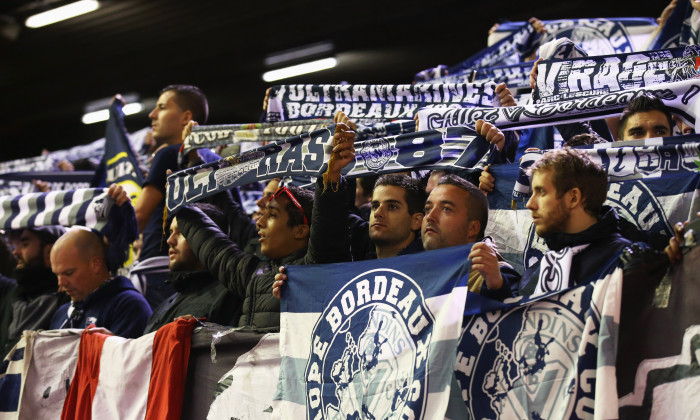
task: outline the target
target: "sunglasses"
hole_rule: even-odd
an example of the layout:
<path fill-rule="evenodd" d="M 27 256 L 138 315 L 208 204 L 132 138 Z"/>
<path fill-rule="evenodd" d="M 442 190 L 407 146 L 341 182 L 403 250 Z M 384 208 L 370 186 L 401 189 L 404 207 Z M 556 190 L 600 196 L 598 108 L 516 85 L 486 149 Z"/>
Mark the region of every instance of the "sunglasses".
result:
<path fill-rule="evenodd" d="M 281 187 L 269 198 L 268 202 L 275 198 L 276 198 L 285 193 L 289 199 L 296 208 L 301 212 L 303 216 L 304 224 L 308 225 L 309 224 L 304 211 L 302 207 L 298 201 L 287 187 Z"/>

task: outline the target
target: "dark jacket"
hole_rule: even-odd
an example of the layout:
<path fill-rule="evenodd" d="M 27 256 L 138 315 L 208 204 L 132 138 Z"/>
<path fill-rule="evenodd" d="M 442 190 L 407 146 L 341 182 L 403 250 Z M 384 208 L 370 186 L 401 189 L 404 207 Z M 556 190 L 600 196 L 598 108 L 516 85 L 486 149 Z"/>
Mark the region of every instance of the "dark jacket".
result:
<path fill-rule="evenodd" d="M 280 266 L 306 264 L 318 264 L 350 261 L 347 224 L 336 222 L 347 218 L 346 183 L 341 179 L 338 191 L 327 190 L 324 194 L 320 176 L 316 188 L 308 248 L 299 250 L 279 260 L 262 260 L 254 255 L 245 252 L 225 234 L 199 209 L 188 207 L 183 208 L 177 213 L 178 227 L 197 257 L 238 299 L 243 299 L 242 315 L 238 325 L 260 328 L 279 327 L 280 302 L 272 294 L 272 284 Z"/>
<path fill-rule="evenodd" d="M 130 280 L 119 275 L 107 282 L 87 297 L 84 301 L 68 303 L 60 307 L 54 315 L 50 324 L 51 329 L 74 328 L 82 329 L 91 324 L 108 329 L 117 336 L 128 338 L 136 338 L 141 336 L 148 320 L 152 313 L 151 309 L 145 299 L 133 286 Z M 72 314 L 68 316 L 68 311 L 71 306 L 73 307 Z"/>
<path fill-rule="evenodd" d="M 171 272 L 171 283 L 178 292 L 169 297 L 158 306 L 149 320 L 144 332 L 146 334 L 157 330 L 177 317 L 187 315 L 191 315 L 198 318 L 206 318 L 208 322 L 231 326 L 237 325 L 240 314 L 241 301 L 236 299 L 230 292 L 207 271 L 189 271 L 185 272 Z"/>
<path fill-rule="evenodd" d="M 57 279 L 53 271 L 43 266 L 37 267 L 31 267 L 14 270 L 17 282 L 5 292 L 0 299 L 0 353 L 6 354 L 19 340 L 24 330 L 31 330 L 48 329 L 53 313 L 63 304 L 69 300 L 65 294 L 57 292 Z"/>
<path fill-rule="evenodd" d="M 613 208 L 608 206 L 603 206 L 598 222 L 584 231 L 575 234 L 555 233 L 548 235 L 543 238 L 549 250 L 559 251 L 565 247 L 571 247 L 586 244 L 591 244 L 578 254 L 574 255 L 570 272 L 570 278 L 577 285 L 603 277 L 618 265 L 620 252 L 632 242 L 621 235 L 619 217 Z M 531 295 L 535 290 L 539 276 L 540 261 L 525 270 L 520 283 L 519 295 Z"/>

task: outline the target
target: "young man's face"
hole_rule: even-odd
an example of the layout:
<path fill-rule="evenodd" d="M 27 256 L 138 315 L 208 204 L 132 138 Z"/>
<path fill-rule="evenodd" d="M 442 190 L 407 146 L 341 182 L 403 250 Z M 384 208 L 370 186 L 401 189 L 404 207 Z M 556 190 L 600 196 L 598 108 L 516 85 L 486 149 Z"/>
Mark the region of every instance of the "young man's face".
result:
<path fill-rule="evenodd" d="M 151 126 L 154 139 L 160 144 L 176 144 L 182 142 L 182 133 L 185 126 L 191 118 L 191 113 L 184 111 L 174 101 L 175 95 L 175 91 L 166 91 L 160 95 L 155 108 L 150 112 L 149 117 L 152 121 Z"/>
<path fill-rule="evenodd" d="M 656 110 L 645 112 L 638 112 L 629 116 L 626 122 L 626 125 L 621 140 L 632 140 L 670 136 L 671 132 L 667 117 L 663 112 Z"/>
<path fill-rule="evenodd" d="M 169 269 L 174 272 L 179 271 L 190 271 L 203 269 L 204 267 L 194 253 L 185 238 L 178 229 L 176 216 L 171 222 L 170 231 L 170 235 L 167 240 L 167 243 L 169 247 Z"/>
<path fill-rule="evenodd" d="M 569 220 L 571 216 L 570 211 L 565 204 L 565 194 L 561 198 L 557 198 L 557 192 L 552 182 L 552 170 L 543 170 L 534 172 L 532 180 L 532 185 L 533 193 L 526 206 L 531 212 L 536 234 L 540 236 L 553 233 L 562 232 L 566 233 Z"/>
<path fill-rule="evenodd" d="M 21 234 L 13 252 L 17 262 L 16 268 L 21 269 L 30 266 L 44 266 L 44 251 L 41 245 L 41 241 L 38 235 L 28 229 L 24 229 Z"/>
<path fill-rule="evenodd" d="M 288 199 L 285 195 L 281 195 L 268 202 L 266 207 L 262 215 L 256 223 L 258 229 L 259 239 L 262 254 L 271 259 L 278 259 L 287 256 L 300 247 L 300 243 L 298 239 L 297 227 L 292 228 L 288 226 L 289 215 L 286 209 Z"/>
<path fill-rule="evenodd" d="M 425 250 L 439 249 L 473 242 L 469 235 L 470 224 L 475 222 L 469 220 L 467 204 L 469 197 L 468 192 L 454 185 L 442 184 L 434 188 L 426 201 L 424 217 L 422 221 L 422 239 Z"/>
<path fill-rule="evenodd" d="M 51 255 L 51 267 L 53 272 L 57 275 L 59 290 L 64 292 L 75 302 L 80 302 L 84 300 L 103 283 L 96 275 L 95 268 L 97 263 L 93 259 L 98 257 L 87 259 L 79 253 L 77 248 L 69 245 L 65 245 L 57 249 L 53 249 Z"/>
<path fill-rule="evenodd" d="M 260 213 L 264 212 L 268 202 L 269 202 L 270 198 L 276 192 L 279 187 L 279 180 L 275 179 L 271 179 L 267 184 L 263 191 L 263 195 L 256 202 Z"/>
<path fill-rule="evenodd" d="M 410 215 L 405 198 L 405 189 L 400 187 L 388 185 L 375 186 L 371 203 L 371 209 L 369 221 L 369 235 L 372 241 L 376 245 L 388 245 L 399 244 L 407 240 L 413 231 L 419 229 L 421 225 L 422 217 L 419 213 L 415 215 Z"/>

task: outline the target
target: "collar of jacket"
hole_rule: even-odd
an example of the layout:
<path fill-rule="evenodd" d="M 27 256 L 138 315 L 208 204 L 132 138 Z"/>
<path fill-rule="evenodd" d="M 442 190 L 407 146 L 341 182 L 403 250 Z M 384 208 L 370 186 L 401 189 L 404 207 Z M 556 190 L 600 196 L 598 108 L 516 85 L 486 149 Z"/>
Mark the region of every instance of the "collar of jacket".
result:
<path fill-rule="evenodd" d="M 573 234 L 561 233 L 554 233 L 544 236 L 543 238 L 549 250 L 559 251 L 565 247 L 571 247 L 595 242 L 601 239 L 608 237 L 612 234 L 616 233 L 620 233 L 619 222 L 619 217 L 614 209 L 609 206 L 603 206 L 597 222 L 584 231 Z"/>

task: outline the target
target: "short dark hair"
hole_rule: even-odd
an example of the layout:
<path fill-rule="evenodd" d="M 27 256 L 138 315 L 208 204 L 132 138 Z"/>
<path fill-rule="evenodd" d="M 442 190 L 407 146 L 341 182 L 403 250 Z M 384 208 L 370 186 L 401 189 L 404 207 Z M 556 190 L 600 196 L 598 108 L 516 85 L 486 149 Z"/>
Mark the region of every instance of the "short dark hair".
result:
<path fill-rule="evenodd" d="M 596 133 L 582 133 L 572 137 L 566 141 L 565 146 L 569 147 L 573 147 L 587 145 L 603 143 L 608 143 L 608 141 Z"/>
<path fill-rule="evenodd" d="M 192 114 L 192 119 L 200 124 L 206 124 L 208 117 L 208 102 L 206 97 L 202 91 L 197 87 L 192 85 L 173 84 L 165 87 L 160 93 L 161 94 L 171 90 L 175 94 L 173 100 L 183 111 L 190 111 Z"/>
<path fill-rule="evenodd" d="M 665 114 L 669 125 L 669 130 L 672 130 L 674 125 L 673 119 L 668 107 L 657 97 L 648 93 L 644 93 L 631 100 L 624 109 L 621 115 L 618 128 L 618 135 L 620 139 L 623 138 L 627 123 L 630 116 L 640 112 L 660 111 Z"/>
<path fill-rule="evenodd" d="M 377 180 L 379 176 L 373 175 L 375 176 L 369 176 L 357 178 L 356 181 L 362 188 L 363 191 L 366 196 L 371 196 Z"/>
<path fill-rule="evenodd" d="M 424 213 L 425 204 L 427 197 L 424 189 L 421 185 L 419 180 L 414 179 L 404 174 L 387 174 L 378 178 L 374 186 L 374 188 L 381 186 L 392 186 L 399 187 L 404 189 L 404 198 L 407 204 L 408 212 L 412 215 L 416 213 Z"/>
<path fill-rule="evenodd" d="M 479 238 L 483 238 L 488 221 L 488 216 L 489 208 L 488 201 L 485 194 L 480 189 L 470 182 L 454 174 L 447 174 L 438 181 L 437 186 L 444 185 L 452 185 L 464 190 L 469 194 L 469 198 L 467 201 L 467 212 L 469 220 L 476 220 L 480 222 L 480 227 Z"/>
<path fill-rule="evenodd" d="M 562 197 L 565 193 L 574 188 L 580 188 L 585 211 L 592 215 L 597 217 L 607 196 L 608 177 L 606 171 L 589 157 L 584 151 L 566 147 L 564 148 L 551 150 L 543 154 L 541 158 L 532 164 L 527 170 L 528 176 L 532 176 L 537 171 L 552 171 L 552 182 L 556 190 L 557 198 Z"/>
<path fill-rule="evenodd" d="M 193 204 L 192 202 L 191 207 L 195 207 L 199 209 L 211 219 L 220 229 L 224 233 L 228 234 L 228 223 L 225 215 L 221 209 L 217 206 L 209 203 L 203 202 L 198 202 Z"/>
<path fill-rule="evenodd" d="M 314 193 L 306 189 L 299 187 L 288 187 L 289 191 L 292 193 L 299 203 L 304 211 L 303 213 L 287 198 L 287 203 L 285 207 L 288 214 L 288 220 L 287 224 L 289 227 L 293 227 L 304 224 L 304 217 L 305 215 L 309 225 L 311 224 L 314 198 Z"/>

